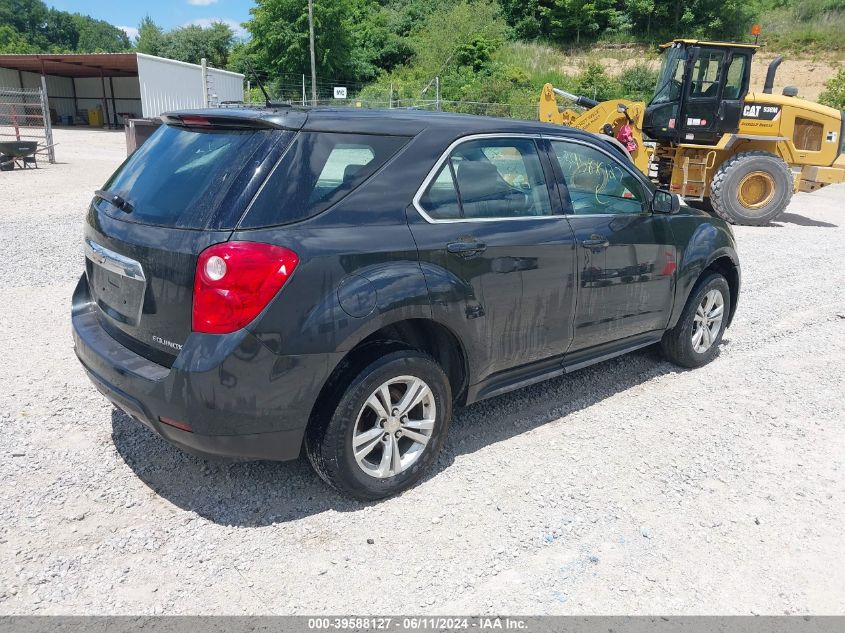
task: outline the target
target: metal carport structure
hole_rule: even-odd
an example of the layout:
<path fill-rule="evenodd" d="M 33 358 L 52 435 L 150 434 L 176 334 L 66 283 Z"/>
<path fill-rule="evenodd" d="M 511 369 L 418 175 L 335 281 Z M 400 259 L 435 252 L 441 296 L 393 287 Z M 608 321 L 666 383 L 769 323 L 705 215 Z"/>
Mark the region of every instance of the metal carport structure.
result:
<path fill-rule="evenodd" d="M 243 101 L 243 74 L 137 53 L 129 53 L 0 55 L 0 87 L 25 90 L 42 89 L 47 95 L 49 106 L 62 121 L 77 121 L 80 112 L 98 107 L 102 109 L 104 122 L 113 126 L 121 126 L 120 115 L 154 117 L 169 109 L 201 107 L 224 101 Z"/>

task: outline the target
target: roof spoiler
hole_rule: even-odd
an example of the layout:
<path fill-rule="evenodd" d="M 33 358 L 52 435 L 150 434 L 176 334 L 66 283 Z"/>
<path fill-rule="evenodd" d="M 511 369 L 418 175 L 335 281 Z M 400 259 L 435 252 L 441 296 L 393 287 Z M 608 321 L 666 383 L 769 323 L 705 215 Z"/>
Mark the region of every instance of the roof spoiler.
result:
<path fill-rule="evenodd" d="M 195 128 L 213 128 L 218 127 L 232 129 L 257 129 L 271 127 L 277 127 L 269 122 L 261 119 L 231 116 L 218 116 L 203 114 L 184 113 L 186 114 L 165 114 L 161 116 L 164 123 L 170 125 L 175 126 Z"/>
<path fill-rule="evenodd" d="M 771 94 L 773 90 L 775 76 L 779 66 L 783 61 L 783 56 L 776 56 L 769 65 L 763 89 L 763 94 Z"/>

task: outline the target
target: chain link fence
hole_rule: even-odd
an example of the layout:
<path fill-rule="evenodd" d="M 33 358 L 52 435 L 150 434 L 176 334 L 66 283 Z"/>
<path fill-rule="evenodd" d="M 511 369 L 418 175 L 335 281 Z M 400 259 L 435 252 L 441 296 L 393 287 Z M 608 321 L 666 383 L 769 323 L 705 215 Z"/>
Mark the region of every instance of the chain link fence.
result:
<path fill-rule="evenodd" d="M 31 141 L 37 144 L 37 153 L 47 155 L 49 162 L 55 162 L 54 147 L 49 109 L 46 96 L 42 90 L 35 90 L 0 88 L 0 142 L 13 141 Z"/>
<path fill-rule="evenodd" d="M 320 99 L 315 104 L 319 106 L 382 109 L 413 109 L 477 115 L 484 116 L 530 120 L 538 120 L 538 104 L 534 103 L 519 104 L 469 101 L 457 101 L 426 99 L 410 99 L 378 100 L 360 99 L 353 97 L 343 99 Z M 291 100 L 281 101 L 292 105 L 311 105 L 310 99 L 305 100 L 304 104 L 301 99 Z M 263 107 L 265 102 L 254 102 L 243 105 L 250 106 Z"/>
<path fill-rule="evenodd" d="M 538 99 L 528 99 L 524 102 L 511 102 L 459 101 L 434 98 L 437 93 L 437 87 L 434 81 L 425 89 L 420 84 L 418 96 L 411 98 L 397 96 L 399 89 L 394 90 L 394 86 L 383 85 L 376 88 L 371 84 L 339 78 L 318 78 L 316 84 L 317 106 L 352 107 L 379 109 L 416 109 L 529 120 L 538 120 Z M 270 94 L 273 101 L 304 106 L 312 105 L 310 76 L 290 73 L 278 75 L 258 73 L 258 77 Z M 253 101 L 246 106 L 263 107 L 255 76 L 247 75 L 247 94 Z M 339 90 L 346 98 L 337 98 Z"/>

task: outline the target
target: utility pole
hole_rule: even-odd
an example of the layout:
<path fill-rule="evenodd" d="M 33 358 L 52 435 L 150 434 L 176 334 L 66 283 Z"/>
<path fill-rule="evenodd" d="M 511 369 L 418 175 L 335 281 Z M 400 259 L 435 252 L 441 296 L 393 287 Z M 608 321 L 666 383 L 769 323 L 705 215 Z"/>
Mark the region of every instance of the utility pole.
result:
<path fill-rule="evenodd" d="M 311 79 L 312 105 L 317 106 L 317 101 L 316 67 L 315 54 L 315 41 L 314 30 L 313 7 L 313 0 L 308 0 L 309 29 L 310 47 Z"/>

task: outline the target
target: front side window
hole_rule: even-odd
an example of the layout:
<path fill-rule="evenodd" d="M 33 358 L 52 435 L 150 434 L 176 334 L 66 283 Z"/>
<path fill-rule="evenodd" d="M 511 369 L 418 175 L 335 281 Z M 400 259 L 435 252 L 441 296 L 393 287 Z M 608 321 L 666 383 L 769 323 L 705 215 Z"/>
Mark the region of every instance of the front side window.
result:
<path fill-rule="evenodd" d="M 484 139 L 463 143 L 454 150 L 420 199 L 420 206 L 433 219 L 485 219 L 526 217 L 551 215 L 552 211 L 548 188 L 534 141 L 529 139 Z"/>
<path fill-rule="evenodd" d="M 400 150 L 409 141 L 407 137 L 317 132 L 300 132 L 272 172 L 240 224 L 241 229 L 284 224 L 314 216 L 336 203 L 360 185 Z"/>
<path fill-rule="evenodd" d="M 571 212 L 576 215 L 611 214 L 640 214 L 646 207 L 646 192 L 638 179 L 620 164 L 605 154 L 593 148 L 579 144 L 553 140 L 552 146 L 559 165 L 563 179 L 561 186 L 565 196 L 567 192 L 571 205 Z"/>

